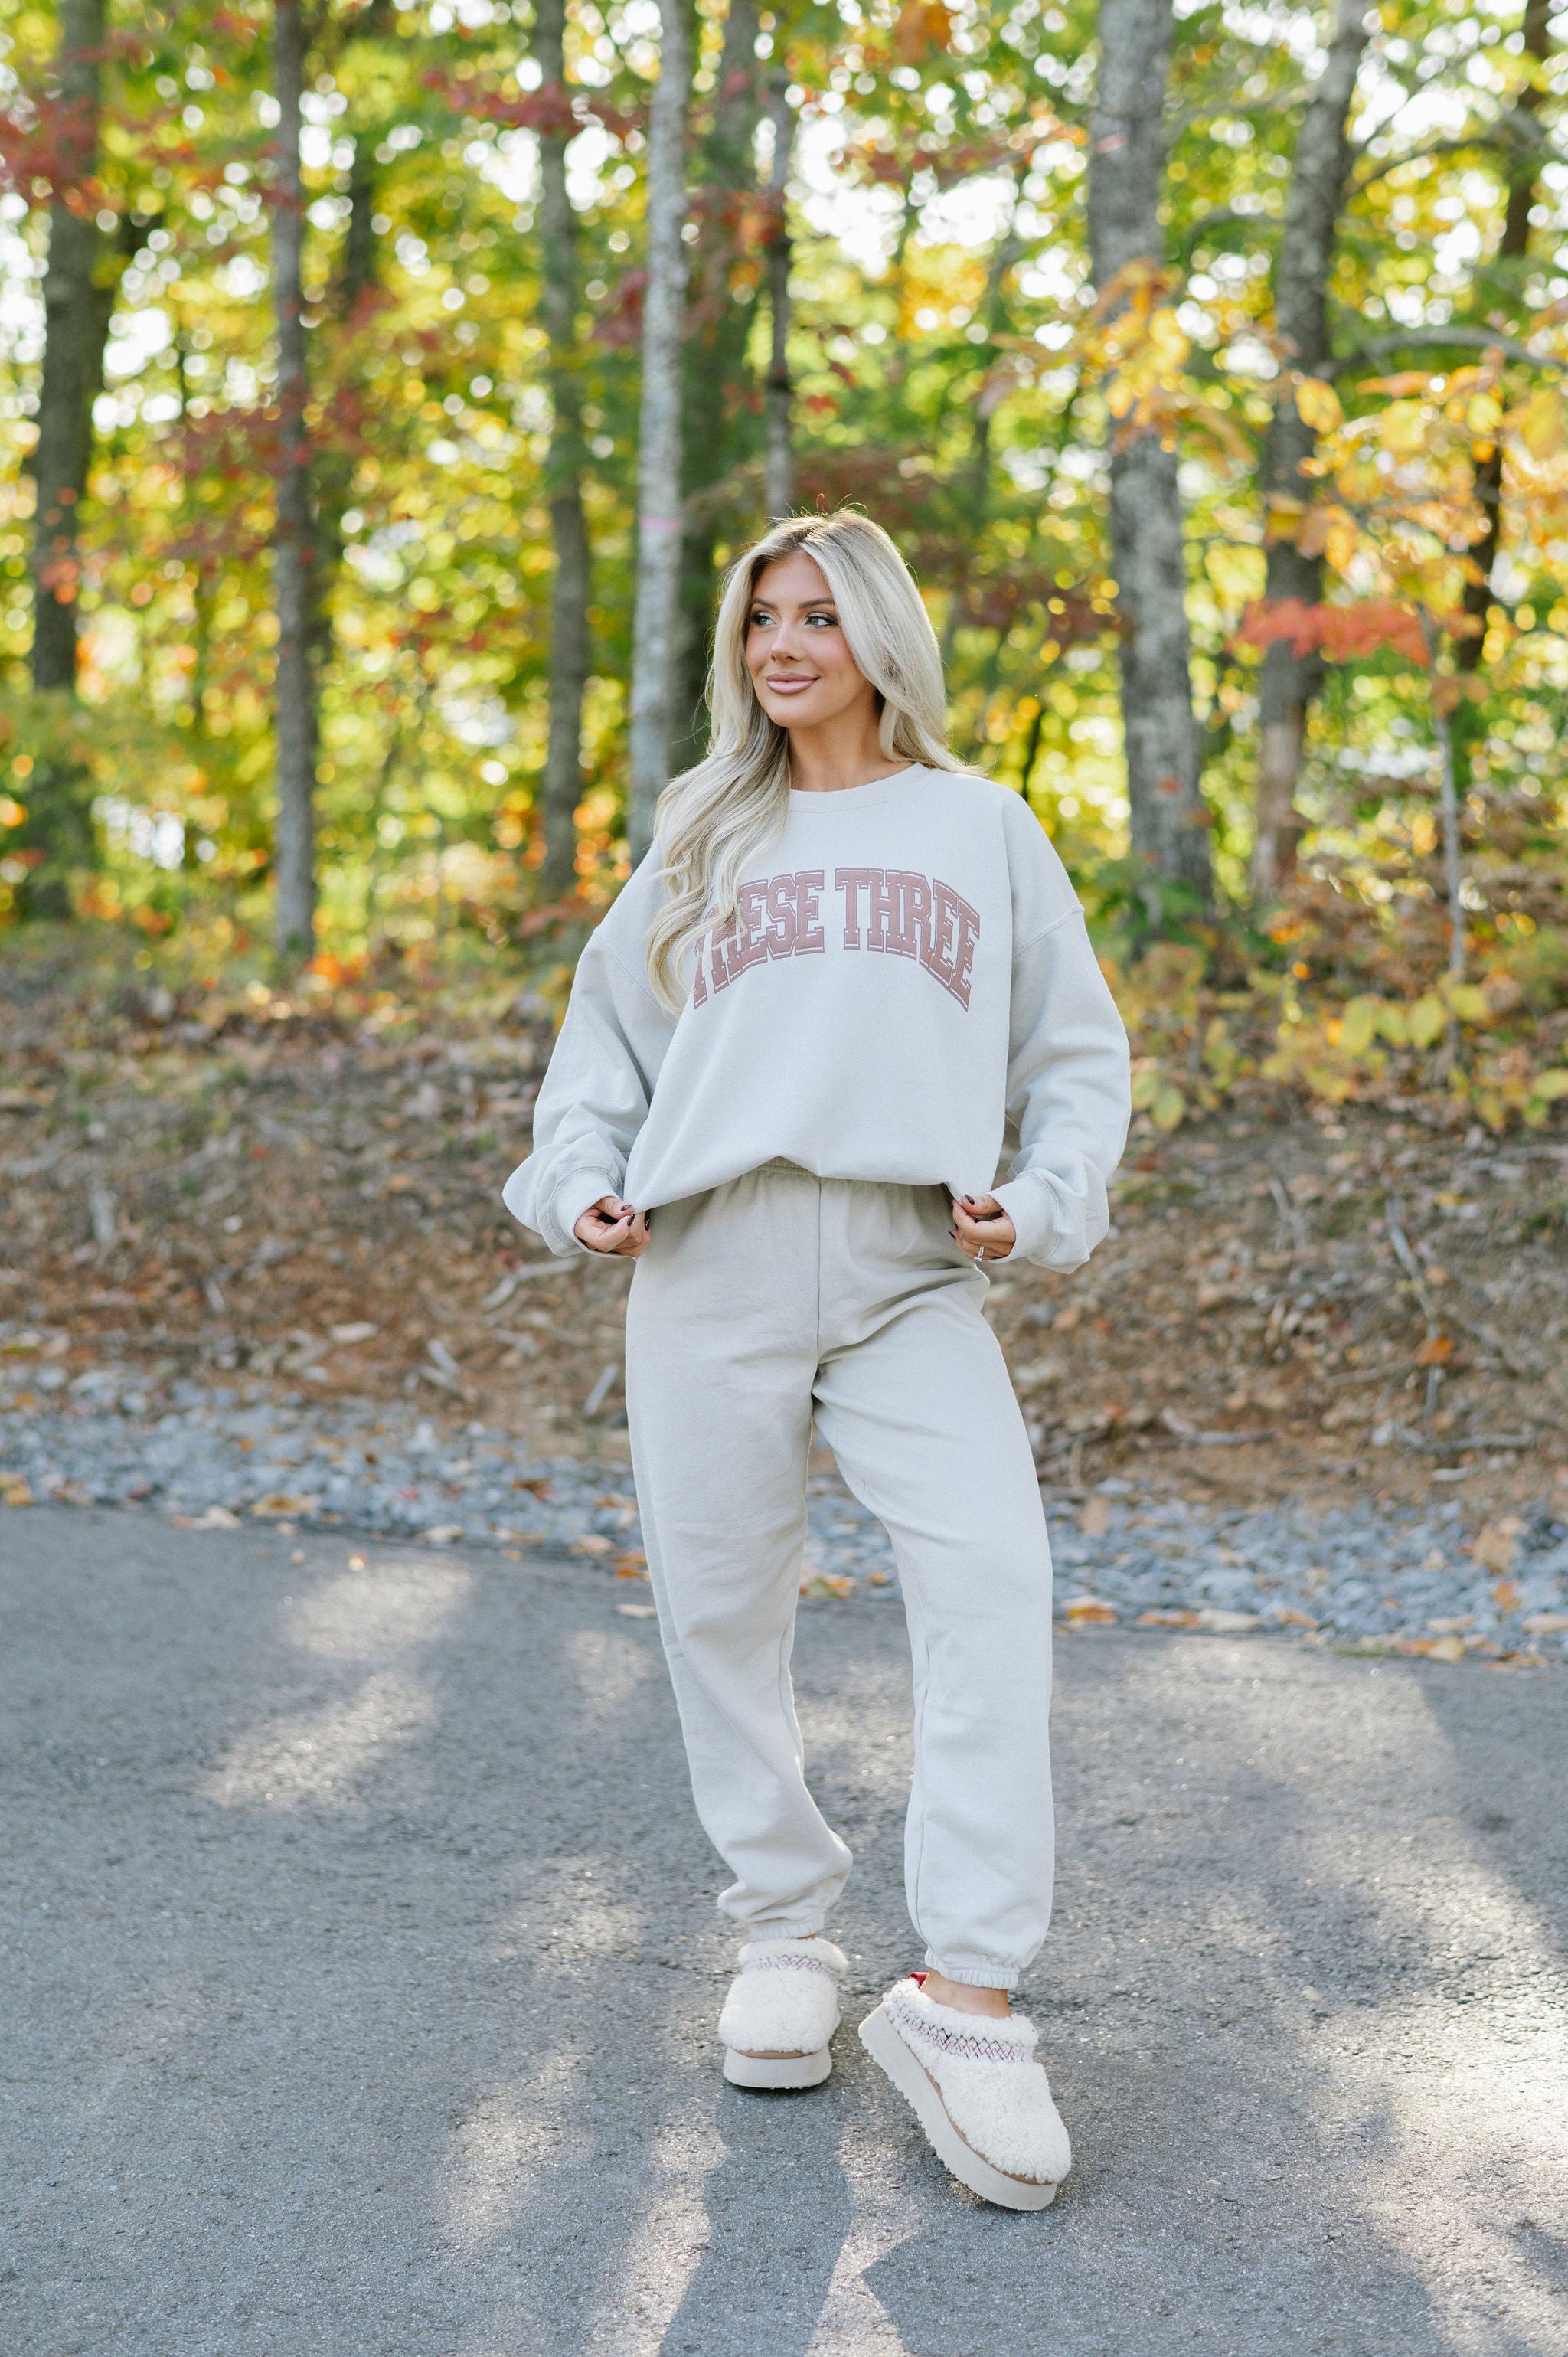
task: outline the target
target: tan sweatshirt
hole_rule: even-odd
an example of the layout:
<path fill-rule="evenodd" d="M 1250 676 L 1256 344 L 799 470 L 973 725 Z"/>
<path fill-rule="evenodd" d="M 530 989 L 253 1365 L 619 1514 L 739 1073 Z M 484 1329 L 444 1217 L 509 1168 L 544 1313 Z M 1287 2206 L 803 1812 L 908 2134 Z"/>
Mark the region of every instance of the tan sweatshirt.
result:
<path fill-rule="evenodd" d="M 508 1208 L 559 1254 L 575 1251 L 574 1222 L 607 1193 L 646 1210 L 711 1189 L 779 1157 L 819 1176 L 995 1192 L 1017 1229 L 1016 1255 L 1064 1272 L 1082 1264 L 1109 1226 L 1106 1183 L 1122 1151 L 1129 1114 L 1128 1049 L 1122 1024 L 1086 936 L 1082 909 L 1044 830 L 1018 795 L 987 780 L 918 768 L 839 793 L 792 793 L 784 830 L 758 856 L 729 923 L 708 931 L 686 962 L 686 1003 L 676 1017 L 654 999 L 644 958 L 647 935 L 666 888 L 655 852 L 639 866 L 586 947 L 536 1107 L 533 1152 L 503 1190 Z M 1005 1140 L 1016 1141 L 1005 1183 L 995 1185 Z"/>

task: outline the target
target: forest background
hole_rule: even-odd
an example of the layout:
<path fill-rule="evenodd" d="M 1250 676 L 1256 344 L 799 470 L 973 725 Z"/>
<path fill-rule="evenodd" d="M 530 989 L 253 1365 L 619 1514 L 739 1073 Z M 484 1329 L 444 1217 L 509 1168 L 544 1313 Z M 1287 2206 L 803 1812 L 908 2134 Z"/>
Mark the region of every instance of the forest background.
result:
<path fill-rule="evenodd" d="M 1249 1090 L 1404 1102 L 1444 1121 L 1543 1124 L 1568 1084 L 1568 912 L 1563 905 L 1568 528 L 1568 156 L 1557 143 L 1567 73 L 1547 0 L 1302 8 L 1127 0 L 909 0 L 757 8 L 754 0 L 345 0 L 193 7 L 0 1 L 0 906 L 8 923 L 123 936 L 166 998 L 208 1013 L 391 1005 L 413 977 L 563 1000 L 575 954 L 647 838 L 657 785 L 703 749 L 702 682 L 716 570 L 776 511 L 854 500 L 890 527 L 912 560 L 949 662 L 954 747 L 1027 797 L 1074 874 L 1133 1028 L 1142 1117 L 1163 1129 Z"/>

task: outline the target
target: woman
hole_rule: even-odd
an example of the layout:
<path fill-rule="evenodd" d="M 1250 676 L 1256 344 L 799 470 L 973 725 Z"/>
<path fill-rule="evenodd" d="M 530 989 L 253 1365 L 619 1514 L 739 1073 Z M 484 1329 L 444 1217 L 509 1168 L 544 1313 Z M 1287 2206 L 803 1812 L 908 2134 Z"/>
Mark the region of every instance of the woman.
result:
<path fill-rule="evenodd" d="M 508 1206 L 553 1248 L 635 1257 L 627 1327 L 627 1408 L 648 1559 L 702 1823 L 736 1878 L 718 1902 L 745 1935 L 719 2027 L 727 2078 L 747 2087 L 809 2087 L 828 2076 L 844 1957 L 822 1934 L 851 1860 L 807 1792 L 789 1670 L 805 1527 L 805 1475 L 813 1416 L 852 1491 L 886 1524 L 897 1562 L 914 1655 L 916 1762 L 906 1843 L 908 1900 L 927 1967 L 896 1985 L 860 2031 L 955 2176 L 1011 2208 L 1045 2207 L 1071 2162 L 1030 2024 L 1007 2001 L 1047 1930 L 1054 1856 L 1047 1749 L 1051 1567 L 1036 1472 L 975 1265 L 1021 1258 L 1063 1272 L 1080 1265 L 1108 1228 L 1106 1181 L 1122 1149 L 1128 1110 L 1127 1042 L 1063 869 L 1026 803 L 949 755 L 940 654 L 923 606 L 893 542 L 864 516 L 844 512 L 779 524 L 731 570 L 715 627 L 712 753 L 660 797 L 656 842 L 585 950 L 535 1114 L 535 1152 L 508 1184 Z M 1009 1121 L 1018 1140 L 1007 1183 L 993 1186 Z"/>

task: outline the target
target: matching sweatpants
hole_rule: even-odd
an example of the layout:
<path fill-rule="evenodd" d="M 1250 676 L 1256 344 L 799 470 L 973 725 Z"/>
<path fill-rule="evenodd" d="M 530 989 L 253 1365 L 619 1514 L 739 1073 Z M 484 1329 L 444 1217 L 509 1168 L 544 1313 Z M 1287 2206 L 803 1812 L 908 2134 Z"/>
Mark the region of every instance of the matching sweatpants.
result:
<path fill-rule="evenodd" d="M 735 1879 L 718 1903 L 752 1937 L 800 1937 L 824 1926 L 852 1861 L 808 1792 L 789 1673 L 805 1529 L 805 1480 L 813 1415 L 849 1488 L 890 1532 L 905 1600 L 913 1660 L 915 1767 L 906 1832 L 907 1901 L 929 1964 L 954 1980 L 1010 1990 L 1039 1948 L 1048 1925 L 1054 1855 L 1047 1730 L 1051 1632 L 1050 1556 L 1032 1455 L 1000 1349 L 982 1313 L 987 1284 L 948 1235 L 951 1210 L 943 1189 L 816 1178 L 789 1164 L 771 1164 L 708 1193 L 658 1209 L 629 1292 L 626 1395 L 648 1561 L 702 1823 Z"/>

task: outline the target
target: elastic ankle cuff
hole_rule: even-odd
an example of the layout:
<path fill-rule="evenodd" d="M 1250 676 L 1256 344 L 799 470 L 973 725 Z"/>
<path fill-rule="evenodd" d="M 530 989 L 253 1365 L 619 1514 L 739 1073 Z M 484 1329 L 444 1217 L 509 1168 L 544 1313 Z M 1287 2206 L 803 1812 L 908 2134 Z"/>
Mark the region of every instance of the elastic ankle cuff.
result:
<path fill-rule="evenodd" d="M 1016 1989 L 1020 1977 L 1018 1970 L 979 1964 L 962 1965 L 942 1960 L 929 1949 L 925 1960 L 927 1968 L 934 1971 L 953 1983 L 972 1987 L 1002 1990 L 1010 1993 Z"/>

